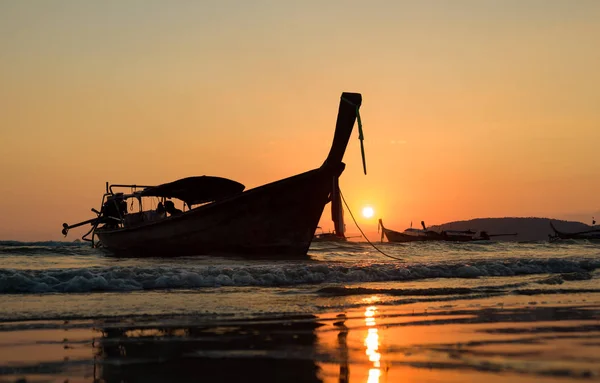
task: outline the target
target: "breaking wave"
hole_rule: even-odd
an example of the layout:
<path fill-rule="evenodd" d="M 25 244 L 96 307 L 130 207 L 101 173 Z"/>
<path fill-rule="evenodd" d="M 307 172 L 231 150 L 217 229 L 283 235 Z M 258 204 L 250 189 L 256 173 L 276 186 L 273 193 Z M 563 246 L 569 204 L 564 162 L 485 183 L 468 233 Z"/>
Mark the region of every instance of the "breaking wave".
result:
<path fill-rule="evenodd" d="M 252 286 L 273 287 L 309 284 L 364 282 L 407 281 L 435 278 L 473 278 L 491 276 L 512 276 L 519 275 L 580 273 L 584 275 L 600 267 L 600 259 L 539 259 L 517 260 L 487 260 L 468 263 L 462 262 L 435 264 L 416 263 L 412 264 L 387 263 L 383 264 L 355 265 L 325 263 L 297 264 L 258 265 L 185 267 L 99 267 L 64 269 L 28 270 L 0 269 L 0 293 L 8 294 L 19 293 L 72 293 L 172 289 L 188 289 L 208 287 L 235 286 Z"/>
<path fill-rule="evenodd" d="M 89 243 L 81 242 L 69 242 L 51 241 L 31 242 L 9 241 L 0 241 L 0 255 L 37 255 L 81 255 L 88 254 L 91 248 Z"/>

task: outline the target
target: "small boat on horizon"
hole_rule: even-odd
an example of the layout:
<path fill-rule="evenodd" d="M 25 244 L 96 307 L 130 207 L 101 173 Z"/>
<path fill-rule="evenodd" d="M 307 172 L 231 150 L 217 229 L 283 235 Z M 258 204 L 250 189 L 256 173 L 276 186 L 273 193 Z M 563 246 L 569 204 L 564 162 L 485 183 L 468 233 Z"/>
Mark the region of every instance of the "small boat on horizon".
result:
<path fill-rule="evenodd" d="M 381 240 L 382 242 L 385 235 L 389 242 L 396 242 L 400 243 L 409 242 L 416 242 L 429 241 L 442 240 L 440 233 L 433 231 L 429 230 L 428 231 L 423 220 L 421 223 L 423 229 L 418 229 L 412 228 L 412 222 L 411 227 L 406 229 L 402 232 L 395 231 L 387 228 L 383 225 L 382 219 L 379 219 L 378 226 L 378 232 L 381 228 Z"/>
<path fill-rule="evenodd" d="M 306 257 L 325 205 L 332 200 L 333 186 L 345 168 L 342 161 L 354 124 L 358 120 L 359 137 L 364 170 L 366 175 L 362 129 L 359 111 L 362 101 L 361 93 L 345 93 L 341 95 L 333 141 L 328 156 L 319 168 L 245 191 L 245 186 L 235 181 L 223 178 L 206 176 L 190 177 L 157 186 L 128 184 L 106 184 L 106 191 L 102 197 L 100 211 L 92 209 L 96 217 L 73 225 L 63 224 L 62 233 L 66 236 L 70 229 L 88 224 L 93 227 L 81 238 L 107 249 L 115 256 L 139 256 L 236 255 L 257 258 L 267 257 L 274 258 Z M 140 211 L 127 212 L 128 201 L 137 202 Z M 148 198 L 159 198 L 156 208 L 146 202 Z M 175 208 L 172 198 L 181 201 L 183 210 Z M 131 193 L 117 192 L 113 188 L 131 189 Z"/>
<path fill-rule="evenodd" d="M 567 233 L 557 230 L 551 220 L 549 220 L 550 226 L 554 232 L 554 235 L 549 234 L 549 241 L 554 242 L 562 240 L 600 240 L 600 227 L 596 228 L 595 219 L 593 219 L 592 225 L 592 229 L 588 230 L 571 233 Z"/>
<path fill-rule="evenodd" d="M 346 242 L 348 238 L 344 236 L 346 235 L 338 235 L 337 233 L 333 232 L 323 232 L 321 227 L 316 228 L 321 230 L 322 231 L 317 230 L 317 231 L 314 236 L 313 241 L 314 242 Z"/>
<path fill-rule="evenodd" d="M 412 222 L 410 228 L 406 229 L 402 232 L 391 230 L 384 227 L 381 219 L 379 219 L 378 230 L 381 228 L 381 241 L 383 241 L 384 236 L 391 242 L 403 243 L 410 242 L 437 241 L 460 242 L 487 241 L 493 237 L 508 236 L 516 236 L 518 233 L 500 234 L 489 234 L 485 231 L 459 230 L 443 230 L 439 232 L 427 229 L 424 221 L 420 221 L 423 229 L 416 229 L 412 228 Z"/>

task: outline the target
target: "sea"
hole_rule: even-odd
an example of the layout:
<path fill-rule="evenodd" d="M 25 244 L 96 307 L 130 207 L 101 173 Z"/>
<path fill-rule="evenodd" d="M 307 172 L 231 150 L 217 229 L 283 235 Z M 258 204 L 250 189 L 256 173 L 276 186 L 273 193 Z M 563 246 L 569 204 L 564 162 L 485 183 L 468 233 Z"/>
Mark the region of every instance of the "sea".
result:
<path fill-rule="evenodd" d="M 289 382 L 329 382 L 462 381 L 567 381 L 600 380 L 600 244 L 588 241 L 542 242 L 504 242 L 486 241 L 467 243 L 431 242 L 402 244 L 357 242 L 313 242 L 306 260 L 250 260 L 232 257 L 116 258 L 86 243 L 0 241 L 0 382 L 194 382 L 198 381 Z"/>

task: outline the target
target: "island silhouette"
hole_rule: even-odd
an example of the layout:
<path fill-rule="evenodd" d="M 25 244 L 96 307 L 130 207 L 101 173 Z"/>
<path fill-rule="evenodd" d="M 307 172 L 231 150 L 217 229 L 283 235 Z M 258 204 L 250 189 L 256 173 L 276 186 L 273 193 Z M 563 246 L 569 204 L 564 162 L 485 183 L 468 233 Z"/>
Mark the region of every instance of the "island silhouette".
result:
<path fill-rule="evenodd" d="M 597 227 L 591 226 L 581 222 L 538 217 L 504 217 L 500 218 L 478 218 L 467 220 L 448 222 L 443 224 L 427 226 L 429 230 L 439 231 L 444 230 L 462 230 L 485 231 L 491 234 L 500 233 L 517 233 L 517 236 L 498 237 L 493 240 L 506 241 L 533 241 L 548 240 L 548 236 L 554 233 L 550 225 L 550 221 L 559 231 L 570 232 L 576 232 L 590 230 Z"/>

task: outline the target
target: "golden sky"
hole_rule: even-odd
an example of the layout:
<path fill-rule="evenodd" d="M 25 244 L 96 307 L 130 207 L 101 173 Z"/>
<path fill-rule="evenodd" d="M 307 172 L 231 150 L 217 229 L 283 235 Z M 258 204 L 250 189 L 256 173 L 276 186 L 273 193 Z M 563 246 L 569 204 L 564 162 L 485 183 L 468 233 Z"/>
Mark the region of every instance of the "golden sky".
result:
<path fill-rule="evenodd" d="M 380 216 L 390 228 L 401 229 L 425 219 L 429 225 L 475 217 L 538 216 L 581 219 L 589 224 L 594 213 L 600 215 L 600 22 L 600 2 L 595 0 L 413 1 L 280 1 L 186 1 L 130 0 L 0 1 L 0 239 L 33 240 L 61 239 L 61 224 L 91 218 L 90 207 L 98 208 L 105 182 L 157 184 L 192 175 L 214 175 L 235 179 L 250 188 L 318 167 L 326 157 L 331 141 L 341 91 L 361 92 L 368 175 L 363 176 L 356 130 L 345 154 L 346 169 L 339 183 L 355 216 L 367 203 L 375 209 L 374 219 L 358 218 L 362 228 L 373 233 Z M 332 226 L 327 208 L 320 223 L 328 231 Z M 347 222 L 348 233 L 356 233 L 353 222 Z"/>

